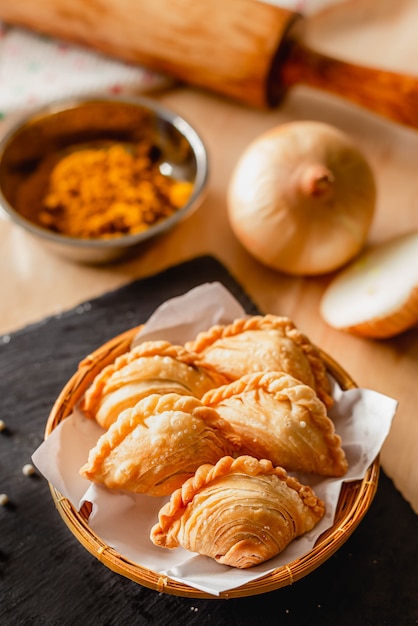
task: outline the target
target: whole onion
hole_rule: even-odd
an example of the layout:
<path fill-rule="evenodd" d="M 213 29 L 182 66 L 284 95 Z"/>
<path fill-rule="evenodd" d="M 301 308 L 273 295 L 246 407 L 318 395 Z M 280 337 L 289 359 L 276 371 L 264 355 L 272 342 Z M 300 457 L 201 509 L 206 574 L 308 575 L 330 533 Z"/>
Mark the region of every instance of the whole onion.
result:
<path fill-rule="evenodd" d="M 273 128 L 257 138 L 248 146 L 235 166 L 228 189 L 228 214 L 231 226 L 237 238 L 252 255 L 267 266 L 294 275 L 318 275 L 338 269 L 356 256 L 364 245 L 372 222 L 376 203 L 376 187 L 374 174 L 367 160 L 354 143 L 345 133 L 328 124 L 311 121 L 296 121 Z"/>

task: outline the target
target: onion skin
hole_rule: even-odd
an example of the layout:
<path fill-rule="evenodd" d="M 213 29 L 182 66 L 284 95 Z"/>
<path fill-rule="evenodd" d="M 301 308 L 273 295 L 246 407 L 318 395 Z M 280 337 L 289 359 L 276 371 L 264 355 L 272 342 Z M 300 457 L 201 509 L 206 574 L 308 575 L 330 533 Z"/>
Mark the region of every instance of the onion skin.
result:
<path fill-rule="evenodd" d="M 356 256 L 364 246 L 374 216 L 376 201 L 376 186 L 373 172 L 368 162 L 351 140 L 337 128 L 320 122 L 298 121 L 275 127 L 254 140 L 243 153 L 233 172 L 228 189 L 228 217 L 235 236 L 254 257 L 269 267 L 292 275 L 316 275 L 331 272 L 341 267 Z"/>

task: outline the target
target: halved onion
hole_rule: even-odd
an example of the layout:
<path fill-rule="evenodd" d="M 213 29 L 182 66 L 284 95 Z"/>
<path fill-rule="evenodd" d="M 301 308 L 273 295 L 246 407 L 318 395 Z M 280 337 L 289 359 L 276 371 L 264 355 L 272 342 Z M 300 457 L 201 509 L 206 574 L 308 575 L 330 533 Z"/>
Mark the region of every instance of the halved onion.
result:
<path fill-rule="evenodd" d="M 323 294 L 320 305 L 320 311 L 324 320 L 332 327 L 358 335 L 375 338 L 385 338 L 394 336 L 418 324 L 418 231 L 399 236 L 363 253 L 333 279 Z"/>

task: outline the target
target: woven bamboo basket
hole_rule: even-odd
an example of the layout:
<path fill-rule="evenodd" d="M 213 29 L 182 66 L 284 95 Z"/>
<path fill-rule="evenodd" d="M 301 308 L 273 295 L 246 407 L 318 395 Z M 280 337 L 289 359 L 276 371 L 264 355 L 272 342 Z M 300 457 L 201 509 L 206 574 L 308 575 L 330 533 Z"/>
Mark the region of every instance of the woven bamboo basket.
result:
<path fill-rule="evenodd" d="M 377 489 L 379 474 L 379 458 L 376 458 L 366 472 L 362 480 L 343 483 L 333 525 L 320 536 L 312 550 L 305 555 L 277 569 L 265 576 L 247 583 L 240 587 L 223 592 L 217 597 L 183 583 L 172 580 L 131 561 L 103 542 L 90 528 L 88 522 L 90 510 L 87 504 L 78 512 L 70 502 L 50 483 L 50 488 L 54 502 L 63 520 L 80 543 L 94 556 L 111 570 L 149 588 L 174 595 L 195 598 L 234 598 L 260 594 L 290 585 L 313 571 L 334 554 L 347 540 L 359 524 L 369 508 Z M 133 339 L 142 327 L 138 326 L 114 338 L 92 353 L 81 362 L 77 371 L 67 383 L 54 404 L 46 425 L 45 437 L 49 436 L 59 423 L 71 414 L 77 403 L 100 370 L 120 355 L 129 350 Z M 339 364 L 326 354 L 320 351 L 329 372 L 344 390 L 357 387 L 354 382 Z"/>

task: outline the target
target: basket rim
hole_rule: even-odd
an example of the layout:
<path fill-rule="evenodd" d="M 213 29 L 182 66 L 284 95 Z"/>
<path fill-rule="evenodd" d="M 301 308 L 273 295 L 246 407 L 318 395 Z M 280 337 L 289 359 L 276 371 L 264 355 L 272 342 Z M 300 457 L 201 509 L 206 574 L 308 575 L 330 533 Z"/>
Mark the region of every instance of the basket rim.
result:
<path fill-rule="evenodd" d="M 103 541 L 89 526 L 87 510 L 77 511 L 70 501 L 49 482 L 52 498 L 60 516 L 77 540 L 96 558 L 111 570 L 141 585 L 160 592 L 193 598 L 218 599 L 235 598 L 261 594 L 290 585 L 313 571 L 332 556 L 347 540 L 357 527 L 365 515 L 373 500 L 377 490 L 380 467 L 378 455 L 364 475 L 363 479 L 343 483 L 333 525 L 320 536 L 312 549 L 306 554 L 262 577 L 216 595 L 211 594 L 153 571 L 125 557 Z M 133 339 L 144 325 L 139 325 L 113 337 L 87 356 L 81 361 L 77 370 L 67 382 L 56 400 L 49 415 L 45 429 L 45 440 L 62 420 L 69 416 L 87 387 L 102 368 L 121 354 L 129 350 Z M 356 384 L 346 371 L 327 353 L 315 346 L 325 363 L 327 370 L 344 390 L 356 388 Z"/>

